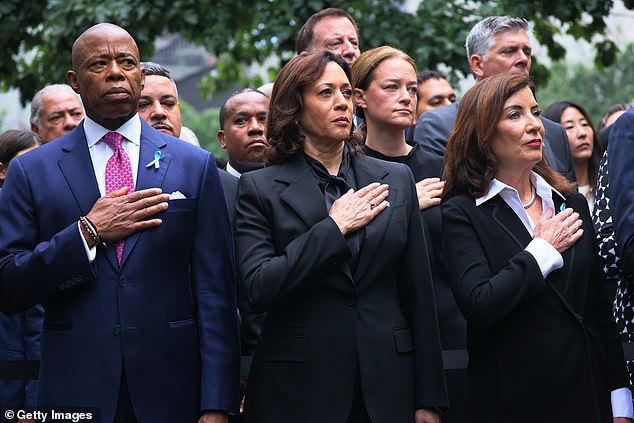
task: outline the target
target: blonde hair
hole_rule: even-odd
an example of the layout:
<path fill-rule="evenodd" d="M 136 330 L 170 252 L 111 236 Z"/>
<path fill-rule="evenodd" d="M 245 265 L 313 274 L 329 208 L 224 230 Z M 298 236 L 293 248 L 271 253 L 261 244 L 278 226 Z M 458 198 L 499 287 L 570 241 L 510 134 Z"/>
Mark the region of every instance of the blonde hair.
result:
<path fill-rule="evenodd" d="M 393 58 L 400 58 L 411 64 L 416 74 L 416 65 L 413 59 L 407 54 L 400 50 L 390 46 L 382 46 L 363 52 L 354 63 L 351 70 L 351 85 L 355 88 L 366 90 L 374 79 L 374 71 L 383 61 Z M 363 109 L 355 105 L 355 114 L 365 120 L 357 130 L 364 142 L 368 131 L 367 130 Z"/>

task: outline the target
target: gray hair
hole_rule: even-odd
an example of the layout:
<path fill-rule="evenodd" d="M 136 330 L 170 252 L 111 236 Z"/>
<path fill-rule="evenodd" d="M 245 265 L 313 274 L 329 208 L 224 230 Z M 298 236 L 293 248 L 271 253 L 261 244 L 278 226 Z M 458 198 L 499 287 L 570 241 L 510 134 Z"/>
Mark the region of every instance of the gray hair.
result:
<path fill-rule="evenodd" d="M 42 103 L 44 98 L 50 94 L 56 91 L 66 91 L 69 93 L 71 93 L 77 97 L 83 109 L 83 105 L 79 96 L 69 85 L 65 84 L 52 84 L 45 87 L 38 91 L 33 98 L 31 103 L 31 107 L 30 124 L 39 129 L 41 126 L 41 113 Z"/>
<path fill-rule="evenodd" d="M 177 87 L 175 81 L 171 75 L 171 72 L 164 66 L 154 62 L 141 62 L 140 65 L 145 71 L 145 76 L 149 76 L 153 75 L 160 76 L 164 77 L 170 80 L 174 88 L 176 93 L 176 97 L 178 98 L 178 92 Z"/>
<path fill-rule="evenodd" d="M 501 32 L 510 31 L 516 31 L 523 30 L 529 33 L 529 29 L 528 20 L 521 18 L 516 18 L 508 16 L 491 16 L 479 21 L 470 31 L 466 39 L 465 45 L 468 61 L 472 55 L 477 55 L 481 57 L 485 57 L 492 46 L 494 41 L 494 36 Z"/>

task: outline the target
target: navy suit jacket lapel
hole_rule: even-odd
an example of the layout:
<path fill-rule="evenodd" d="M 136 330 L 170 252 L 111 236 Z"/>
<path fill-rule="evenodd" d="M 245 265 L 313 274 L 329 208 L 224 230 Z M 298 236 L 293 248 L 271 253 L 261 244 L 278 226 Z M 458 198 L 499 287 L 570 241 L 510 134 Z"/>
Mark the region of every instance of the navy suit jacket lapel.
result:
<path fill-rule="evenodd" d="M 58 165 L 71 190 L 72 193 L 76 200 L 82 215 L 86 215 L 100 196 L 99 189 L 92 164 L 92 162 L 82 124 L 80 124 L 69 136 L 59 140 L 61 150 L 66 153 L 58 160 Z"/>
<path fill-rule="evenodd" d="M 140 149 L 135 191 L 138 191 L 149 188 L 161 188 L 171 161 L 171 157 L 166 142 L 158 132 L 142 121 L 142 126 L 140 142 Z M 138 231 L 126 238 L 121 265 L 123 266 L 144 231 Z M 154 156 L 157 151 L 161 151 L 161 157 L 159 161 L 159 168 L 154 166 L 148 167 L 146 165 L 154 160 Z"/>
<path fill-rule="evenodd" d="M 100 196 L 99 189 L 94 170 L 83 127 L 83 123 L 79 123 L 81 124 L 67 136 L 59 140 L 61 144 L 61 150 L 67 153 L 58 161 L 58 165 L 72 192 L 77 202 L 82 215 L 86 216 Z M 114 243 L 110 243 L 104 252 L 112 266 L 116 269 L 119 267 L 117 261 Z"/>

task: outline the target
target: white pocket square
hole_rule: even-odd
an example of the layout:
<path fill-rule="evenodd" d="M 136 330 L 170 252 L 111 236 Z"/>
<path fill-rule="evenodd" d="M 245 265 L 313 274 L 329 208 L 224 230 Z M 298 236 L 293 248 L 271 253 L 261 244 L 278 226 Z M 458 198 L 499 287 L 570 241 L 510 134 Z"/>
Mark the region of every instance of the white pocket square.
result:
<path fill-rule="evenodd" d="M 170 194 L 170 200 L 186 199 L 186 197 L 179 191 L 175 191 Z"/>

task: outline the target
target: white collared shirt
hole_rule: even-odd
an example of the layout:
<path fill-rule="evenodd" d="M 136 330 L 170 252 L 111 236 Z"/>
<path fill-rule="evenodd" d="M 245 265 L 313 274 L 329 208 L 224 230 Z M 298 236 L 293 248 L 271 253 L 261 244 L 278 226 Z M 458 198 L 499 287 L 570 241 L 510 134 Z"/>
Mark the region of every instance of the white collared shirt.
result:
<path fill-rule="evenodd" d="M 105 188 L 105 176 L 106 164 L 115 151 L 100 139 L 109 132 L 116 132 L 123 135 L 124 139 L 122 144 L 123 148 L 130 158 L 134 183 L 136 184 L 140 147 L 141 123 L 139 115 L 134 116 L 117 129 L 113 131 L 105 128 L 86 116 L 84 122 L 84 130 L 92 162 L 95 175 L 101 196 L 106 195 Z"/>
<path fill-rule="evenodd" d="M 242 177 L 241 176 L 241 173 L 231 166 L 229 162 L 227 162 L 226 167 L 226 171 L 230 174 L 238 178 Z"/>
<path fill-rule="evenodd" d="M 534 223 L 523 206 L 519 194 L 516 189 L 494 178 L 490 182 L 488 192 L 474 201 L 478 207 L 499 194 L 506 203 L 515 213 L 532 236 L 534 232 Z M 549 273 L 563 266 L 563 259 L 560 253 L 550 244 L 542 238 L 534 238 L 525 248 L 536 260 L 545 279 Z M 632 418 L 634 414 L 631 391 L 626 387 L 611 391 L 611 401 L 613 412 L 613 417 L 625 417 Z M 530 178 L 532 183 L 536 188 L 536 193 L 542 200 L 542 212 L 550 208 L 557 213 L 552 196 L 553 192 L 565 201 L 565 197 L 551 186 L 537 173 L 531 172 Z"/>
<path fill-rule="evenodd" d="M 122 147 L 129 157 L 132 169 L 134 183 L 136 186 L 136 176 L 138 169 L 138 165 L 140 150 L 141 122 L 138 113 L 116 130 L 112 131 L 100 125 L 86 115 L 83 126 L 94 172 L 98 185 L 101 196 L 106 195 L 105 188 L 105 173 L 107 162 L 114 153 L 113 149 L 100 139 L 109 132 L 116 132 L 123 135 L 124 139 L 122 143 Z M 88 258 L 91 263 L 96 259 L 96 246 L 89 248 L 86 240 L 85 240 L 81 231 L 81 223 L 78 221 L 78 228 Z"/>
<path fill-rule="evenodd" d="M 516 189 L 494 178 L 490 182 L 488 190 L 486 194 L 476 199 L 476 206 L 479 206 L 499 194 L 504 201 L 508 204 L 524 225 L 531 236 L 533 236 L 534 228 L 534 223 L 526 210 L 522 204 L 519 194 Z M 534 257 L 538 264 L 544 278 L 553 271 L 563 266 L 563 259 L 561 255 L 555 248 L 542 238 L 535 238 L 524 248 Z M 552 188 L 541 176 L 532 171 L 530 177 L 532 183 L 536 188 L 536 194 L 541 198 L 542 206 L 542 212 L 548 209 L 552 209 L 556 212 L 552 195 L 553 191 L 565 201 L 565 197 L 560 193 Z"/>

